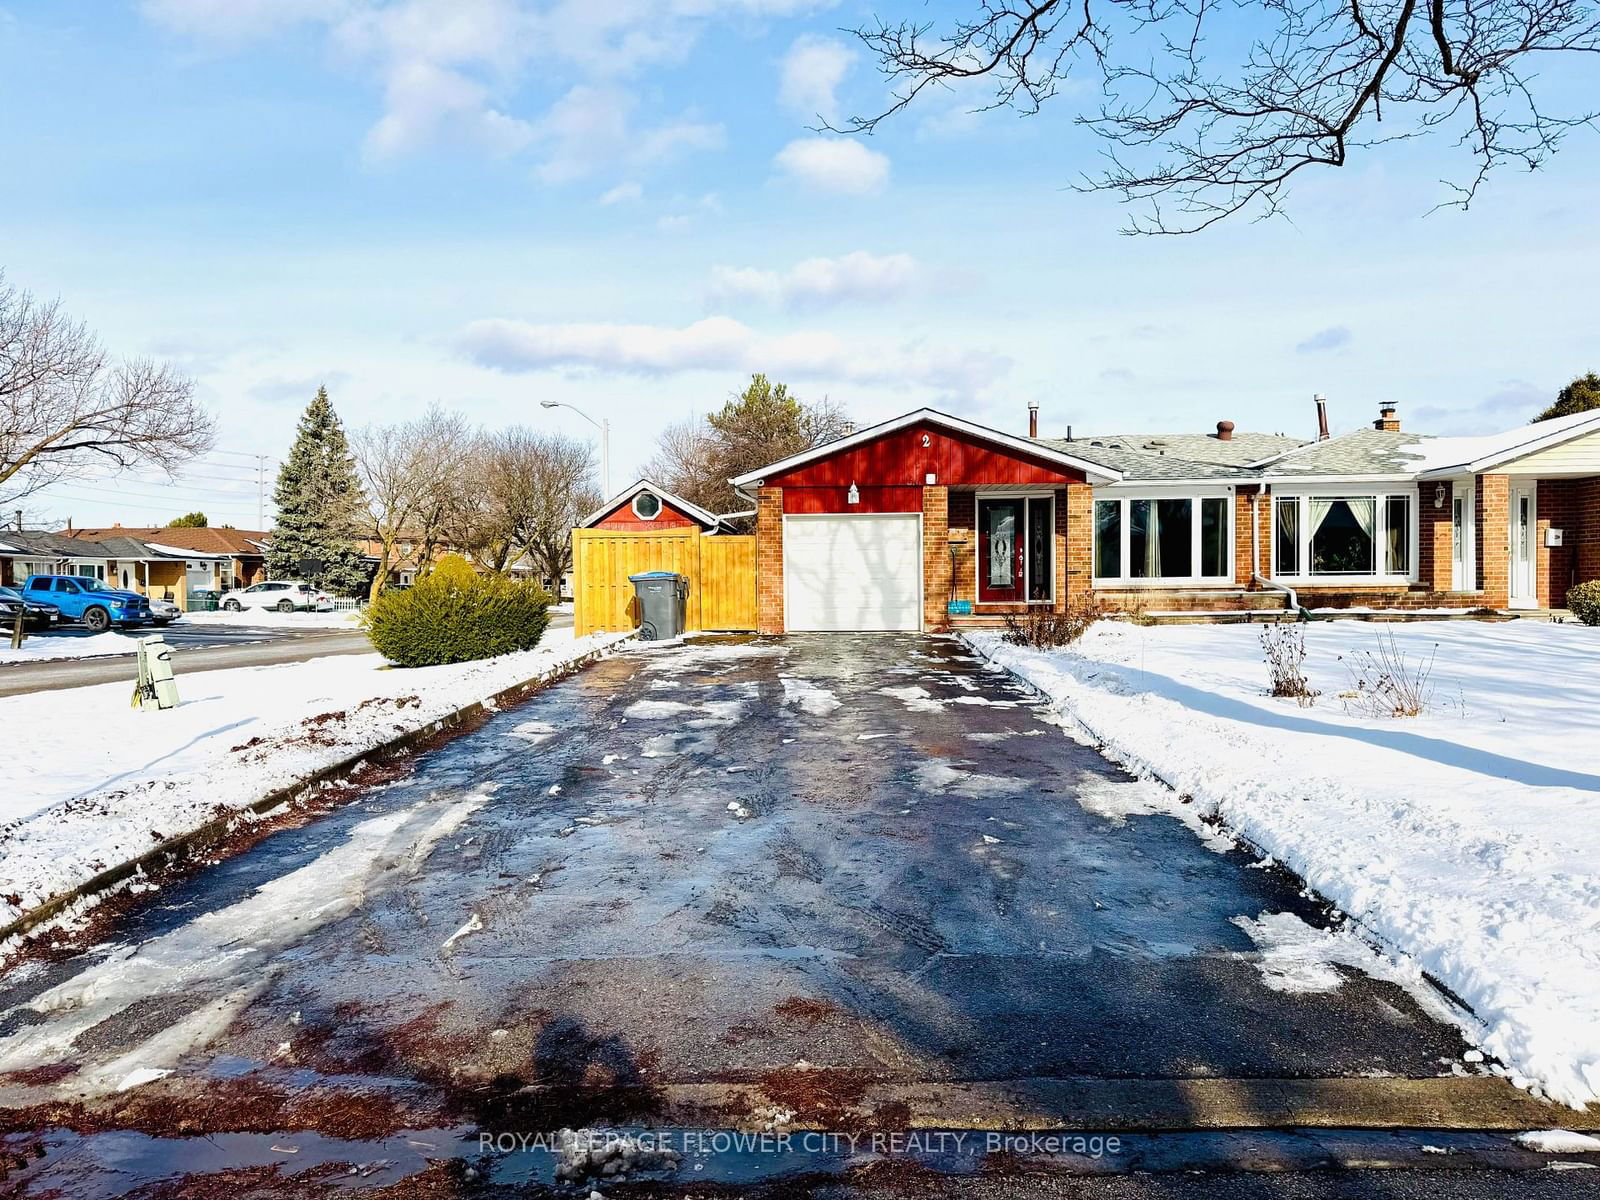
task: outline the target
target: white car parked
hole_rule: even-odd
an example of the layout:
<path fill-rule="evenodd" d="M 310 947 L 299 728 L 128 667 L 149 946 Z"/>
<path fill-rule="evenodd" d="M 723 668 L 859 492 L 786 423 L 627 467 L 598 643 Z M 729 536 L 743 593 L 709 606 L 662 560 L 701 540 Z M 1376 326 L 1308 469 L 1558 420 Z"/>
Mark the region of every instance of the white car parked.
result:
<path fill-rule="evenodd" d="M 169 600 L 158 598 L 149 599 L 152 620 L 156 625 L 164 627 L 181 618 L 183 613 L 177 604 Z"/>
<path fill-rule="evenodd" d="M 246 609 L 264 609 L 287 613 L 299 610 L 325 612 L 334 610 L 333 597 L 303 581 L 293 580 L 274 580 L 256 584 L 240 590 L 228 591 L 221 596 L 219 607 L 226 611 L 236 612 Z"/>

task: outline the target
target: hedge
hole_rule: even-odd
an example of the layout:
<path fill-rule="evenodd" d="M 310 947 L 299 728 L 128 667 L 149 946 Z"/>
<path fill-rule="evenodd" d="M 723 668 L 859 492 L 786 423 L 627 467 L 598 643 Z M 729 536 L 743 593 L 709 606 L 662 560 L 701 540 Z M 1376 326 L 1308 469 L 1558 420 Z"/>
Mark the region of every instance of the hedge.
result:
<path fill-rule="evenodd" d="M 1568 608 L 1578 620 L 1587 625 L 1593 626 L 1600 625 L 1600 580 L 1592 580 L 1576 585 L 1567 593 L 1566 602 Z"/>
<path fill-rule="evenodd" d="M 535 648 L 547 628 L 550 597 L 537 585 L 447 568 L 435 571 L 408 589 L 386 591 L 365 611 L 364 622 L 375 649 L 400 666 L 413 667 L 475 660 Z"/>

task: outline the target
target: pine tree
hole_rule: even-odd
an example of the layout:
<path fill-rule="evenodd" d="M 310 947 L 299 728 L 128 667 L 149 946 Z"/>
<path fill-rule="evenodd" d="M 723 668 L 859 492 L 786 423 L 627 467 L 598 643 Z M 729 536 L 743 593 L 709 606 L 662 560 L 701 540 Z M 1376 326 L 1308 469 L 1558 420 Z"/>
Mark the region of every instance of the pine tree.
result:
<path fill-rule="evenodd" d="M 300 419 L 296 439 L 279 473 L 274 493 L 277 515 L 267 559 L 268 571 L 275 577 L 305 578 L 318 587 L 342 595 L 360 595 L 366 588 L 368 569 L 355 542 L 364 528 L 365 499 L 344 429 L 329 400 L 325 387 L 320 388 Z M 303 573 L 303 560 L 319 560 L 320 570 Z"/>

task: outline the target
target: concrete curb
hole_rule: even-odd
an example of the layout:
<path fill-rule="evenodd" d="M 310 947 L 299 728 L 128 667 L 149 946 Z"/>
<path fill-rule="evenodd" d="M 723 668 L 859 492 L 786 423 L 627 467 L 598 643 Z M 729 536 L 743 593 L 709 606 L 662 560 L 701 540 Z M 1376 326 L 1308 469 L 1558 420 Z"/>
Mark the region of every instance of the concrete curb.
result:
<path fill-rule="evenodd" d="M 77 886 L 37 905 L 0 929 L 0 944 L 18 935 L 26 934 L 83 899 L 106 891 L 138 873 L 189 851 L 202 850 L 223 840 L 248 818 L 305 799 L 319 788 L 368 762 L 381 762 L 396 757 L 442 732 L 460 727 L 498 709 L 520 703 L 535 692 L 611 654 L 634 637 L 629 634 L 511 686 L 372 747 L 350 755 L 190 831 L 165 840 L 136 857 L 98 873 Z"/>

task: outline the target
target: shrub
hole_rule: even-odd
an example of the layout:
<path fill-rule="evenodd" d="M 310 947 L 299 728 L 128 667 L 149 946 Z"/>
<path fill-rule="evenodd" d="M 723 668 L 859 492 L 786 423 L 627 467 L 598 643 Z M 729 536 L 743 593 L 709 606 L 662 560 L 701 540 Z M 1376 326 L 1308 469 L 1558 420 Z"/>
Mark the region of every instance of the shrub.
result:
<path fill-rule="evenodd" d="M 1377 636 L 1375 650 L 1359 651 L 1351 655 L 1347 664 L 1352 680 L 1352 690 L 1341 694 L 1347 707 L 1373 717 L 1416 717 L 1426 709 L 1432 698 L 1431 674 L 1438 647 L 1436 643 L 1425 659 L 1411 661 L 1400 648 L 1392 632 Z"/>
<path fill-rule="evenodd" d="M 1006 632 L 1002 636 L 1003 641 L 1016 645 L 1044 649 L 1057 648 L 1077 642 L 1102 615 L 1098 607 L 1092 601 L 1081 601 L 1070 604 L 1062 613 L 1040 608 L 1031 608 L 1020 620 L 1010 613 L 1005 616 Z"/>
<path fill-rule="evenodd" d="M 1279 698 L 1292 698 L 1302 707 L 1310 707 L 1319 693 L 1312 687 L 1304 671 L 1304 664 L 1307 654 L 1303 624 L 1267 624 L 1260 630 L 1260 640 L 1270 676 L 1270 695 Z"/>
<path fill-rule="evenodd" d="M 1600 625 L 1600 580 L 1592 580 L 1577 585 L 1567 592 L 1566 606 L 1578 620 L 1587 625 L 1593 626 Z"/>
<path fill-rule="evenodd" d="M 479 576 L 466 563 L 450 564 L 448 555 L 436 569 L 409 589 L 385 592 L 366 610 L 363 619 L 374 648 L 400 666 L 415 667 L 481 659 L 533 648 L 539 643 L 548 623 L 549 596 L 536 584 L 516 582 L 497 575 Z"/>

